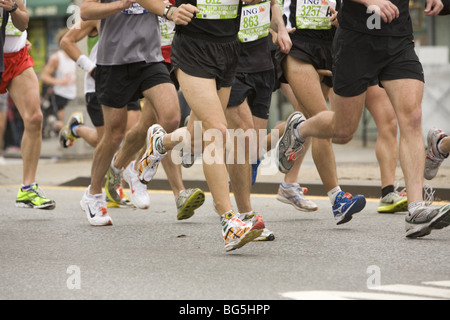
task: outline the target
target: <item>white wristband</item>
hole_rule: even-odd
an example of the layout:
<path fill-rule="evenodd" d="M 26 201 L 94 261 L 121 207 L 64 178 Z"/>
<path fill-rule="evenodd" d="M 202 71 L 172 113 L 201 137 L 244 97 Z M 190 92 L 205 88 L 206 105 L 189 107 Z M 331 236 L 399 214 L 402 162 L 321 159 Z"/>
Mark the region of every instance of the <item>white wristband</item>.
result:
<path fill-rule="evenodd" d="M 90 60 L 87 56 L 83 55 L 81 55 L 77 61 L 76 63 L 80 68 L 89 73 L 90 72 L 96 67 L 96 64 Z"/>

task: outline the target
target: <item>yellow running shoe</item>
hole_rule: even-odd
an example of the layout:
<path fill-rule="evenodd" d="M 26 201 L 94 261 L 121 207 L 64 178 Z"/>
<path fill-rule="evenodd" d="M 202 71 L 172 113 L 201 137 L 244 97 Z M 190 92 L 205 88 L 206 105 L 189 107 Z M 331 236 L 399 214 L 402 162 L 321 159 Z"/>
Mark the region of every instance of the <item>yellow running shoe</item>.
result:
<path fill-rule="evenodd" d="M 395 191 L 390 193 L 381 199 L 380 202 L 379 206 L 377 210 L 378 213 L 389 213 L 404 212 L 408 211 L 408 201 L 406 195 L 401 194 Z"/>
<path fill-rule="evenodd" d="M 198 189 L 192 189 L 182 190 L 176 200 L 177 210 L 177 220 L 183 220 L 191 218 L 194 214 L 196 209 L 203 205 L 205 200 L 205 195 L 202 190 L 197 188 Z"/>
<path fill-rule="evenodd" d="M 30 189 L 26 191 L 22 191 L 22 188 L 19 189 L 16 201 L 16 207 L 21 208 L 33 208 L 38 209 L 53 210 L 56 206 L 55 201 L 49 199 L 44 195 L 43 191 L 39 188 L 37 184 L 35 184 Z"/>

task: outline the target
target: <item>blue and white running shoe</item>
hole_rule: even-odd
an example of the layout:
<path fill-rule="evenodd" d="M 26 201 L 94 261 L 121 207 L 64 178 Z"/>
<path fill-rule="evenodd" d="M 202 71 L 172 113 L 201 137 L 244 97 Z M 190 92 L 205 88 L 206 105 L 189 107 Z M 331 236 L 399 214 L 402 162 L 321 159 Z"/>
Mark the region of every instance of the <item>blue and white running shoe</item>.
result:
<path fill-rule="evenodd" d="M 261 163 L 261 159 L 258 159 L 257 162 L 258 163 L 252 164 L 252 184 L 253 186 L 256 182 L 257 175 L 258 171 L 258 167 L 259 167 Z"/>
<path fill-rule="evenodd" d="M 349 222 L 352 218 L 353 214 L 355 214 L 363 210 L 366 204 L 366 200 L 364 196 L 360 195 L 353 196 L 349 193 L 345 193 L 341 190 L 336 197 L 335 202 L 333 206 L 333 212 L 337 225 L 340 225 Z"/>

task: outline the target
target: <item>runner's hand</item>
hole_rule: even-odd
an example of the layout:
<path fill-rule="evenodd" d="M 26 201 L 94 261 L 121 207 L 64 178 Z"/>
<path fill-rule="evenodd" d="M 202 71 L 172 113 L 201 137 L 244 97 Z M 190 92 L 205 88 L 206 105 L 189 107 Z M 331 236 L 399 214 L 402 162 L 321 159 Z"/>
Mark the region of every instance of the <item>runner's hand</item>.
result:
<path fill-rule="evenodd" d="M 366 0 L 365 4 L 368 9 L 369 10 L 373 11 L 371 12 L 377 14 L 382 18 L 385 23 L 390 23 L 395 19 L 399 17 L 399 9 L 393 3 L 388 0 Z"/>
<path fill-rule="evenodd" d="M 289 53 L 292 46 L 292 42 L 288 32 L 285 28 L 283 31 L 279 31 L 277 35 L 277 42 L 280 48 L 280 51 L 285 54 L 287 54 Z"/>
<path fill-rule="evenodd" d="M 332 16 L 331 16 L 329 21 L 331 22 L 333 26 L 337 28 L 339 24 L 338 21 L 337 16 L 337 12 L 334 8 L 330 6 L 330 11 L 331 9 Z"/>
<path fill-rule="evenodd" d="M 0 3 L 0 8 L 2 8 L 6 10 L 7 11 L 11 11 L 13 8 L 14 1 L 12 0 L 1 0 Z"/>
<path fill-rule="evenodd" d="M 200 11 L 194 6 L 190 4 L 183 4 L 180 6 L 175 8 L 173 12 L 169 17 L 175 24 L 180 25 L 188 25 L 190 21 L 194 18 L 195 14 L 199 13 Z"/>
<path fill-rule="evenodd" d="M 428 0 L 426 1 L 427 3 L 426 8 L 424 11 L 427 16 L 435 16 L 439 14 L 442 10 L 444 7 L 444 6 L 441 0 Z"/>

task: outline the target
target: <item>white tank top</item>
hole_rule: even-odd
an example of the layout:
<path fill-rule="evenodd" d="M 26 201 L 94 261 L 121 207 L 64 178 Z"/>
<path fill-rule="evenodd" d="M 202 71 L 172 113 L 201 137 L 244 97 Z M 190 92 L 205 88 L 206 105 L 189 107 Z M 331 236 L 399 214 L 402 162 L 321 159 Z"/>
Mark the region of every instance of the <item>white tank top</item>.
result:
<path fill-rule="evenodd" d="M 27 35 L 27 31 L 22 32 L 17 29 L 12 22 L 12 21 L 11 17 L 8 21 L 5 34 L 6 36 L 4 47 L 4 53 L 13 53 L 18 52 L 23 49 L 26 45 Z M 25 5 L 26 7 L 26 0 L 23 1 Z"/>
<path fill-rule="evenodd" d="M 65 86 L 55 85 L 53 89 L 55 94 L 64 98 L 71 100 L 75 99 L 77 95 L 76 80 L 76 63 L 70 58 L 61 50 L 57 51 L 59 62 L 58 67 L 56 71 L 55 78 L 59 79 L 63 79 L 68 76 L 70 76 L 72 80 L 69 84 Z"/>

